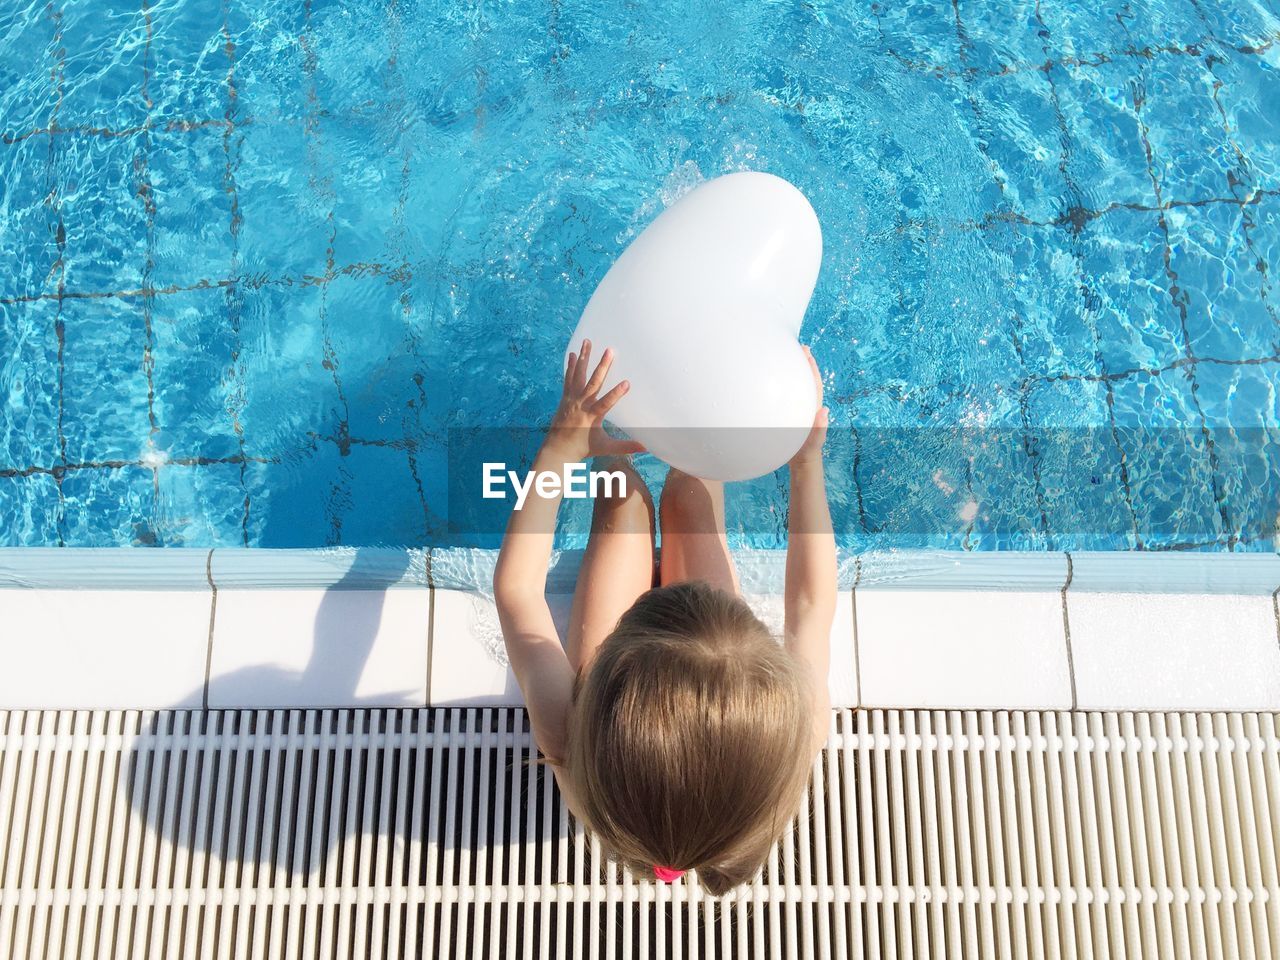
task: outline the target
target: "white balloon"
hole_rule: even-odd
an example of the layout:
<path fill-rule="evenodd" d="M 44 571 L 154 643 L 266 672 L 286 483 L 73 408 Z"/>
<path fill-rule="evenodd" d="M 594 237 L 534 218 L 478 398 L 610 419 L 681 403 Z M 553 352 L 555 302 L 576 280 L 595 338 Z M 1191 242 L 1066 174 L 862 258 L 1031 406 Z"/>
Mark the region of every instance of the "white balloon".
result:
<path fill-rule="evenodd" d="M 741 172 L 705 181 L 659 215 L 623 252 L 590 298 L 568 347 L 576 351 L 584 338 L 592 340 L 594 363 L 609 346 L 616 357 L 603 391 L 626 378 L 631 390 L 613 409 L 608 419 L 668 463 L 692 475 L 710 479 L 743 480 L 769 473 L 786 463 L 806 438 L 818 406 L 815 385 L 797 336 L 818 275 L 822 243 L 818 219 L 804 195 L 789 182 L 764 172 Z"/>

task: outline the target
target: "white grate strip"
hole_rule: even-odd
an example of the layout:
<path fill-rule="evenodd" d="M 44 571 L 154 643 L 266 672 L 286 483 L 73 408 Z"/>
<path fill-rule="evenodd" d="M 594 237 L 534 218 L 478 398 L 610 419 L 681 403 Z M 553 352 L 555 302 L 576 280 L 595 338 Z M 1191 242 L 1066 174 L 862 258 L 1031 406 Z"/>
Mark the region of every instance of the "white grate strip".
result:
<path fill-rule="evenodd" d="M 757 883 L 720 902 L 705 896 L 696 881 L 658 885 L 603 865 L 599 845 L 569 820 L 550 776 L 539 766 L 522 709 L 0 712 L 0 960 L 53 957 L 209 958 L 288 957 L 630 958 L 1061 957 L 1279 957 L 1280 731 L 1274 714 L 1140 714 L 836 710 L 830 740 L 815 771 L 808 809 L 777 846 Z"/>

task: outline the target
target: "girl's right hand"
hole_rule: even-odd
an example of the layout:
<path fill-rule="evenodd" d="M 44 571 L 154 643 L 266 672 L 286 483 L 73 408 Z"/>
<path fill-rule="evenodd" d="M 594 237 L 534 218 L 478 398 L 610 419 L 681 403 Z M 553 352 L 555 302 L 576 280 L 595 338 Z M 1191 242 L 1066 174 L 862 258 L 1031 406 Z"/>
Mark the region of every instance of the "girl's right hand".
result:
<path fill-rule="evenodd" d="M 621 455 L 643 452 L 645 448 L 639 442 L 611 437 L 604 431 L 603 422 L 606 415 L 629 390 L 629 381 L 623 380 L 602 396 L 597 396 L 606 378 L 613 359 L 612 348 L 607 348 L 594 370 L 588 375 L 591 345 L 585 338 L 579 352 L 568 356 L 561 399 L 552 421 L 546 443 L 568 462 L 578 462 L 594 456 Z"/>

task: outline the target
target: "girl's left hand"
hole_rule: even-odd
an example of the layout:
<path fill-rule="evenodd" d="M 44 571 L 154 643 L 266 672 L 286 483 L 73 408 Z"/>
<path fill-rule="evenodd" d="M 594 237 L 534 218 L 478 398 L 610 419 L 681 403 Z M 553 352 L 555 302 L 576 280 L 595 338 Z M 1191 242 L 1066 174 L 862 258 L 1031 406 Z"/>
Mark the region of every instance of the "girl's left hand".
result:
<path fill-rule="evenodd" d="M 813 376 L 817 393 L 818 406 L 812 427 L 802 446 L 791 459 L 790 464 L 795 465 L 814 461 L 821 462 L 823 446 L 825 442 L 829 416 L 829 410 L 823 403 L 824 390 L 820 372 L 808 345 L 803 348 Z"/>
<path fill-rule="evenodd" d="M 615 438 L 608 435 L 602 426 L 605 416 L 629 390 L 629 381 L 623 380 L 602 396 L 597 396 L 606 378 L 613 359 L 612 348 L 607 348 L 594 370 L 588 375 L 591 345 L 585 338 L 579 352 L 568 356 L 561 399 L 553 419 L 546 442 L 568 461 L 575 462 L 596 456 L 621 455 L 643 452 L 644 446 L 636 441 Z"/>

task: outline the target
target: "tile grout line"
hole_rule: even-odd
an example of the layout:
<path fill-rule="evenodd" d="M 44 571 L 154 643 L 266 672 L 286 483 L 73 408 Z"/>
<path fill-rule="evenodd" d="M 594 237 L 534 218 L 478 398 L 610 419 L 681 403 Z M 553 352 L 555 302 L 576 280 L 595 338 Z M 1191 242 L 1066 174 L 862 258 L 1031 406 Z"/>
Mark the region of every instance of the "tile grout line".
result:
<path fill-rule="evenodd" d="M 855 691 L 855 709 L 861 709 L 863 700 L 862 693 L 862 679 L 858 623 L 857 616 L 857 589 L 861 581 L 862 569 L 862 561 L 859 555 L 855 560 L 855 575 L 854 584 L 850 587 L 851 609 L 851 615 L 853 623 L 853 648 Z"/>
<path fill-rule="evenodd" d="M 1018 62 L 1002 64 L 995 70 L 972 67 L 961 70 L 948 70 L 944 65 L 913 61 L 887 45 L 883 48 L 892 58 L 910 70 L 940 77 L 983 76 L 991 78 L 1004 77 L 1030 71 L 1045 71 L 1055 66 L 1093 68 L 1110 63 L 1121 57 L 1153 61 L 1156 57 L 1201 56 L 1206 42 L 1217 38 L 1207 36 L 1191 43 L 1138 48 L 1132 46 L 1121 49 L 1094 53 L 1090 58 L 1070 57 L 1038 63 Z M 18 134 L 0 135 L 0 144 L 14 145 L 32 137 L 63 135 L 116 139 L 135 136 L 144 131 L 146 126 L 116 128 L 81 125 L 63 127 L 54 122 L 47 127 L 30 129 Z M 216 118 L 168 120 L 161 129 L 167 132 L 189 132 L 225 125 L 225 120 Z M 1247 56 L 1259 56 L 1280 42 L 1280 34 L 1267 35 L 1260 44 L 1231 45 L 1216 41 L 1228 50 Z M 257 118 L 257 122 L 287 122 L 289 118 L 265 116 Z M 881 24 L 879 28 L 882 40 L 886 40 Z"/>
<path fill-rule="evenodd" d="M 229 0 L 223 0 L 223 19 L 221 31 L 227 60 L 225 125 L 222 138 L 222 147 L 224 160 L 223 189 L 229 199 L 230 213 L 228 228 L 230 244 L 230 275 L 238 276 L 241 268 L 240 233 L 243 223 L 236 174 L 241 154 L 236 122 L 239 106 L 239 92 L 235 81 L 236 45 L 231 36 Z M 242 545 L 248 548 L 251 499 L 246 480 L 247 467 L 245 438 L 241 416 L 246 400 L 245 365 L 241 358 L 243 295 L 238 285 L 232 284 L 223 288 L 224 300 L 232 337 L 231 365 L 228 371 L 231 389 L 226 401 L 241 460 L 239 466 L 239 485 L 244 497 L 241 521 Z"/>
<path fill-rule="evenodd" d="M 202 710 L 209 710 L 209 689 L 211 677 L 211 672 L 218 589 L 212 573 L 212 560 L 215 550 L 211 548 L 208 552 L 206 560 L 206 579 L 211 591 L 211 598 L 206 650 L 204 681 L 202 695 Z"/>
<path fill-rule="evenodd" d="M 1253 241 L 1253 229 L 1257 226 L 1248 209 L 1250 199 L 1264 188 L 1259 186 L 1253 163 L 1233 134 L 1233 129 L 1220 95 L 1227 83 L 1216 73 L 1215 64 L 1227 62 L 1213 53 L 1205 57 L 1205 67 L 1214 80 L 1211 97 L 1221 119 L 1224 135 L 1235 153 L 1240 170 L 1254 185 L 1241 200 L 1240 210 L 1241 218 L 1240 231 L 1247 249 L 1254 258 L 1256 267 L 1261 276 L 1259 294 L 1263 307 L 1275 322 L 1280 323 L 1280 316 L 1270 298 L 1271 282 L 1267 269 L 1266 258 L 1259 253 Z M 1212 27 L 1198 0 L 1191 0 L 1192 5 L 1201 20 L 1209 30 L 1208 37 L 1222 47 L 1231 50 L 1231 46 L 1216 36 Z M 1237 187 L 1244 185 L 1244 180 L 1236 179 L 1228 169 L 1228 187 L 1235 197 Z"/>
<path fill-rule="evenodd" d="M 51 467 L 31 466 L 20 468 L 0 468 L 0 478 L 27 477 L 35 475 L 50 475 L 56 478 L 78 470 L 116 470 L 126 468 L 153 469 L 151 464 L 141 460 L 108 460 L 103 461 L 55 465 Z M 268 457 L 250 456 L 242 458 L 238 455 L 227 457 L 186 456 L 168 458 L 165 466 L 188 467 L 207 466 L 240 463 L 242 459 L 265 465 L 273 465 L 281 462 L 279 457 Z"/>
<path fill-rule="evenodd" d="M 66 287 L 66 232 L 56 167 L 57 153 L 54 138 L 50 134 L 48 144 L 47 167 L 49 189 L 46 202 L 56 218 L 55 239 L 58 255 L 54 267 L 58 272 L 54 326 L 57 348 L 57 437 L 59 450 L 58 457 L 60 465 L 67 465 L 67 443 L 65 429 L 65 360 L 66 332 L 63 295 Z M 62 10 L 51 4 L 45 9 L 54 25 L 53 39 L 55 55 L 56 94 L 50 121 L 51 128 L 56 125 L 65 94 L 66 52 L 62 34 Z M 63 474 L 54 475 L 58 503 L 56 521 L 58 547 L 66 544 L 66 499 L 63 487 Z"/>
<path fill-rule="evenodd" d="M 69 300 L 92 299 L 126 299 L 142 297 L 157 297 L 209 290 L 220 290 L 231 285 L 253 291 L 271 287 L 305 288 L 322 287 L 339 278 L 366 279 L 383 279 L 389 282 L 402 282 L 406 266 L 389 264 L 378 261 L 357 261 L 334 267 L 331 274 L 304 273 L 296 276 L 278 276 L 274 277 L 251 273 L 233 277 L 203 278 L 191 283 L 174 283 L 159 287 L 153 285 L 115 290 L 67 291 L 61 293 L 17 294 L 0 296 L 0 306 L 61 299 Z"/>
<path fill-rule="evenodd" d="M 392 213 L 393 228 L 389 236 L 389 257 L 393 262 L 398 256 L 402 263 L 395 269 L 402 289 L 398 298 L 408 351 L 415 361 L 411 379 L 416 388 L 416 397 L 408 402 L 401 420 L 402 430 L 407 436 L 412 428 L 417 439 L 424 436 L 422 420 L 427 398 L 420 348 L 420 339 L 413 322 L 415 308 L 412 284 L 414 270 L 408 259 L 410 243 L 405 218 L 410 193 L 412 152 L 401 137 L 399 141 L 401 162 L 397 201 Z M 404 81 L 399 69 L 402 29 L 398 0 L 390 0 L 387 9 L 389 30 L 387 63 L 390 79 L 389 87 L 395 87 L 397 113 L 407 102 Z M 431 543 L 431 514 L 418 461 L 416 440 L 405 444 L 406 457 L 422 511 L 424 543 Z"/>
<path fill-rule="evenodd" d="M 123 299 L 147 296 L 156 297 L 236 286 L 250 291 L 272 286 L 299 287 L 321 287 L 341 277 L 358 279 L 381 278 L 402 284 L 409 272 L 424 262 L 390 263 L 375 260 L 347 263 L 327 273 L 272 277 L 254 274 L 233 277 L 203 278 L 193 283 L 102 291 L 63 291 L 62 299 Z M 1080 218 L 1095 219 L 1121 209 L 1137 212 L 1160 212 L 1186 207 L 1198 208 L 1212 204 L 1227 204 L 1241 207 L 1260 206 L 1264 198 L 1280 197 L 1280 189 L 1256 189 L 1247 198 L 1229 197 L 1213 197 L 1196 200 L 1166 200 L 1155 206 L 1130 203 L 1115 203 L 1098 210 L 1081 210 L 1075 215 L 1065 214 L 1052 221 L 1035 221 L 1016 211 L 1007 211 L 989 223 L 958 224 L 957 229 L 990 229 L 997 223 L 1011 222 L 1034 227 L 1076 227 Z M 58 293 L 0 295 L 0 306 L 59 299 Z M 1209 358 L 1196 357 L 1197 362 L 1216 362 Z M 163 127 L 152 125 L 151 131 L 163 131 Z M 247 121 L 239 120 L 236 127 L 245 126 Z M 219 125 L 225 126 L 227 121 L 219 121 Z"/>
<path fill-rule="evenodd" d="M 1009 336 L 1022 373 L 1017 389 L 1022 454 L 1026 465 L 1030 470 L 1041 535 L 1047 544 L 1052 544 L 1047 510 L 1047 501 L 1039 445 L 1033 433 L 1030 411 L 1031 379 L 1023 342 L 1025 326 L 1021 304 L 1016 304 L 1012 312 Z M 987 145 L 989 138 L 985 133 L 991 126 L 974 90 L 973 76 L 961 73 L 961 81 L 964 97 L 974 118 L 973 132 L 979 135 L 975 146 L 987 163 L 989 177 L 999 190 L 1002 199 L 1007 199 L 1007 186 L 998 173 L 999 168 Z M 952 0 L 954 26 L 961 62 L 966 64 L 972 44 L 962 18 L 958 0 Z"/>
<path fill-rule="evenodd" d="M 152 46 L 154 31 L 150 0 L 142 0 L 141 9 L 145 27 L 145 41 L 142 54 L 142 79 L 140 93 L 146 112 L 140 143 L 134 155 L 133 166 L 136 179 L 136 195 L 142 204 L 145 218 L 145 256 L 142 279 L 144 289 L 153 287 L 156 252 L 156 223 L 157 211 L 156 196 L 150 169 L 153 144 L 152 131 L 154 103 L 150 96 Z M 156 412 L 154 297 L 145 293 L 140 300 L 144 332 L 142 367 L 147 387 L 146 407 L 149 426 L 146 450 L 154 455 L 156 436 L 161 432 Z M 151 530 L 153 534 L 160 523 L 161 500 L 160 483 L 160 461 L 148 463 L 152 474 L 153 498 L 151 508 Z"/>
<path fill-rule="evenodd" d="M 335 254 L 337 234 L 336 205 L 338 199 L 333 186 L 333 176 L 323 171 L 321 124 L 324 113 L 319 97 L 316 77 L 318 62 L 312 18 L 312 0 L 303 0 L 304 21 L 298 42 L 303 55 L 302 72 L 306 87 L 306 113 L 303 126 L 308 185 L 313 198 L 326 209 L 327 240 L 325 254 L 325 283 L 321 285 L 317 316 L 321 341 L 321 366 L 330 373 L 336 392 L 337 406 L 330 409 L 338 418 L 335 442 L 339 452 L 337 480 L 330 482 L 323 512 L 330 528 L 325 545 L 342 545 L 342 521 L 351 504 L 351 477 L 346 460 L 350 450 L 350 409 L 340 374 L 340 359 L 332 339 L 329 321 L 329 284 L 336 276 Z"/>
<path fill-rule="evenodd" d="M 104 139 L 118 139 L 136 136 L 149 128 L 145 125 L 121 128 L 95 127 L 84 125 L 68 127 L 57 126 L 56 121 L 47 127 L 32 129 L 16 135 L 4 135 L 0 140 L 4 145 L 15 145 L 33 137 L 44 136 L 70 135 L 84 137 L 100 137 Z M 189 132 L 223 125 L 226 121 L 217 119 L 208 119 L 200 120 L 185 119 L 168 121 L 162 126 L 150 128 L 168 132 Z"/>
<path fill-rule="evenodd" d="M 861 671 L 858 635 L 856 588 L 850 588 L 853 653 L 854 686 L 855 704 L 854 709 L 860 708 L 862 700 L 861 683 Z"/>
<path fill-rule="evenodd" d="M 1165 275 L 1169 282 L 1166 294 L 1179 319 L 1183 351 L 1187 361 L 1185 373 L 1190 387 L 1191 404 L 1200 422 L 1200 428 L 1209 462 L 1212 495 L 1223 529 L 1223 534 L 1228 538 L 1227 550 L 1234 551 L 1239 539 L 1234 532 L 1234 524 L 1224 491 L 1219 459 L 1206 414 L 1198 396 L 1199 385 L 1196 376 L 1196 366 L 1199 360 L 1192 346 L 1188 320 L 1188 294 L 1181 286 L 1180 277 L 1173 264 L 1173 252 L 1168 219 L 1162 209 L 1157 218 L 1157 224 L 1163 239 L 1162 255 Z M 1132 87 L 1128 91 L 1146 161 L 1146 169 L 1158 206 L 1163 202 L 1163 185 L 1156 171 L 1156 161 L 1147 123 L 1143 113 L 1147 100 L 1146 90 Z"/>
<path fill-rule="evenodd" d="M 1072 553 L 1064 550 L 1064 555 L 1066 559 L 1066 578 L 1060 592 L 1065 645 L 1070 686 L 1071 708 L 1073 712 L 1078 710 L 1078 696 L 1070 624 L 1068 601 L 1068 593 L 1073 580 L 1074 571 Z"/>
<path fill-rule="evenodd" d="M 434 654 L 434 644 L 436 597 L 436 589 L 433 572 L 433 547 L 427 546 L 424 551 L 425 555 L 425 573 L 429 595 L 428 602 L 427 659 L 426 666 L 426 679 L 425 704 L 429 709 L 432 705 L 432 689 L 431 685 L 434 666 L 433 658 Z"/>
<path fill-rule="evenodd" d="M 1084 193 L 1071 174 L 1075 135 L 1066 117 L 1052 65 L 1047 65 L 1043 74 L 1049 90 L 1061 148 L 1058 167 L 1068 192 L 1070 208 L 1059 216 L 1070 226 L 1066 243 L 1076 270 L 1076 282 L 1082 309 L 1092 341 L 1095 371 L 1105 386 L 1105 395 L 1111 442 L 1119 458 L 1119 477 L 1137 548 L 1143 547 L 1128 467 L 1128 455 L 1121 440 L 1116 421 L 1114 387 L 1102 347 L 1102 339 L 1098 326 L 1097 293 L 1089 283 L 1090 278 L 1081 244 L 1088 221 L 1078 215 L 1084 208 L 1083 203 Z M 1041 14 L 1039 0 L 1033 11 L 1043 40 L 1042 49 L 1046 57 L 1051 60 L 1049 45 L 1051 33 Z M 1071 562 L 1068 554 L 1069 572 Z"/>
<path fill-rule="evenodd" d="M 1095 68 L 1115 61 L 1119 58 L 1131 58 L 1152 61 L 1159 57 L 1201 56 L 1205 44 L 1214 38 L 1210 35 L 1190 42 L 1138 47 L 1131 43 L 1128 47 L 1098 52 L 1086 56 L 1051 58 L 1042 62 L 1020 61 L 999 64 L 997 68 L 988 68 L 968 66 L 958 69 L 939 63 L 913 60 L 889 45 L 880 16 L 875 13 L 878 32 L 885 52 L 907 70 L 944 79 L 981 77 L 986 79 L 1005 77 L 1027 72 L 1046 72 L 1056 66 Z M 1270 33 L 1258 44 L 1223 45 L 1234 52 L 1247 56 L 1257 56 L 1266 52 L 1280 40 L 1280 33 Z"/>
<path fill-rule="evenodd" d="M 426 670 L 426 685 L 424 701 L 426 707 L 430 708 L 432 704 L 432 683 L 435 622 L 436 591 L 434 585 L 429 582 L 428 587 L 428 604 L 427 647 Z"/>

